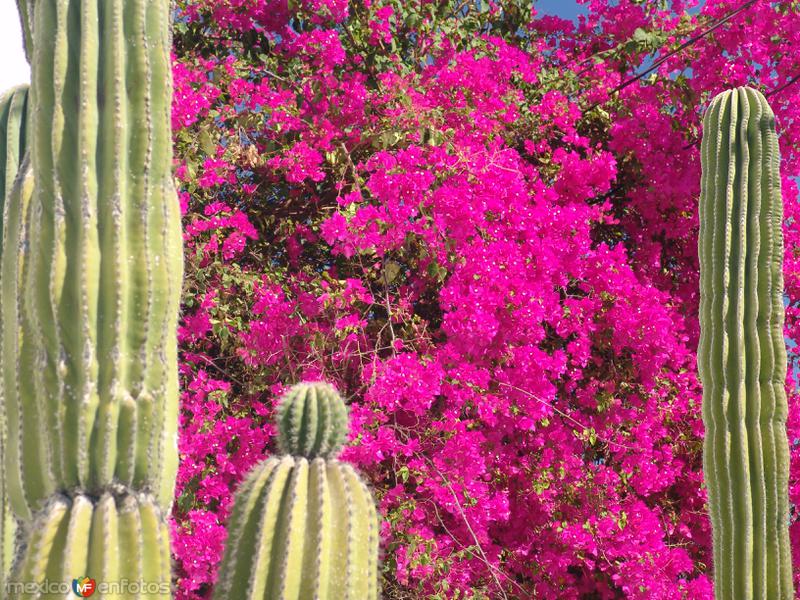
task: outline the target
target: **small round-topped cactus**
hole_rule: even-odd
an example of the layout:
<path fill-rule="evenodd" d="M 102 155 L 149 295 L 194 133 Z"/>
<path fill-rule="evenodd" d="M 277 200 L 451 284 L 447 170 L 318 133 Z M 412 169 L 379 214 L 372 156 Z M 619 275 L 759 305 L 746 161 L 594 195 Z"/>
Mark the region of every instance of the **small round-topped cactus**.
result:
<path fill-rule="evenodd" d="M 317 457 L 324 458 L 333 458 L 337 456 L 346 441 L 348 430 L 348 415 L 345 403 L 333 386 L 324 382 L 299 383 L 289 390 L 280 403 L 277 410 L 278 440 L 279 451 L 284 454 L 312 459 Z"/>
<path fill-rule="evenodd" d="M 244 480 L 237 492 L 228 527 L 228 537 L 215 594 L 215 599 L 270 600 L 378 600 L 378 562 L 379 526 L 376 508 L 370 492 L 353 467 L 335 459 L 348 434 L 346 406 L 334 387 L 324 383 L 303 383 L 292 387 L 282 400 L 277 411 L 279 446 L 285 456 L 271 458 L 257 465 Z"/>

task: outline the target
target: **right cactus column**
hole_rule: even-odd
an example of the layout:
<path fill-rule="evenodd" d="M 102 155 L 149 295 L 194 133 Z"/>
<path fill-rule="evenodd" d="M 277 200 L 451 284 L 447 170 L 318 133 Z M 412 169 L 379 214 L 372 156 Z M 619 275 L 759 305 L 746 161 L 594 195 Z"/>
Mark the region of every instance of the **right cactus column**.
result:
<path fill-rule="evenodd" d="M 784 337 L 782 202 L 780 183 L 780 158 L 773 113 L 764 96 L 756 90 L 742 87 L 724 92 L 714 98 L 704 117 L 699 244 L 700 274 L 700 341 L 698 351 L 698 371 L 703 386 L 704 468 L 713 534 L 715 595 L 719 600 L 794 599 L 789 534 L 787 407 L 785 388 L 787 361 Z"/>

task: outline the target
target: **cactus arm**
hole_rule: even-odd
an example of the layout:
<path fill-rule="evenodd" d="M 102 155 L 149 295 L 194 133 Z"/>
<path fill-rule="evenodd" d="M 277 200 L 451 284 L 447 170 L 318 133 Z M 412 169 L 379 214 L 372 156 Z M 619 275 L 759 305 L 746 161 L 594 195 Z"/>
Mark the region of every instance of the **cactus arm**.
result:
<path fill-rule="evenodd" d="M 6 436 L 4 449 L 5 467 L 4 472 L 6 492 L 16 514 L 21 518 L 31 518 L 22 485 L 12 485 L 11 482 L 19 482 L 23 480 L 22 468 L 23 441 L 27 432 L 32 439 L 36 436 L 35 431 L 23 430 L 24 422 L 19 400 L 20 385 L 17 373 L 20 352 L 18 332 L 20 317 L 20 272 L 26 259 L 25 244 L 25 219 L 33 192 L 33 175 L 26 160 L 22 168 L 25 174 L 18 178 L 4 210 L 3 251 L 5 259 L 0 267 L 0 280 L 2 284 L 2 301 L 0 305 L 2 316 L 2 348 L 0 352 L 2 361 L 3 397 Z M 9 253 L 14 253 L 14 260 L 10 260 Z M 33 461 L 34 457 L 30 455 L 29 460 Z"/>
<path fill-rule="evenodd" d="M 27 147 L 27 121 L 29 85 L 21 85 L 10 90 L 0 97 L 0 200 L 0 208 L 4 205 L 7 198 L 9 197 Z"/>
<path fill-rule="evenodd" d="M 22 85 L 9 90 L 0 99 L 0 232 L 2 232 L 4 220 L 3 213 L 8 199 L 11 195 L 27 146 L 28 129 L 27 125 L 28 85 Z M 13 556 L 16 525 L 7 498 L 4 470 L 5 450 L 7 436 L 5 432 L 6 422 L 2 401 L 0 401 L 0 499 L 2 506 L 0 513 L 0 571 L 0 585 L 10 569 Z"/>

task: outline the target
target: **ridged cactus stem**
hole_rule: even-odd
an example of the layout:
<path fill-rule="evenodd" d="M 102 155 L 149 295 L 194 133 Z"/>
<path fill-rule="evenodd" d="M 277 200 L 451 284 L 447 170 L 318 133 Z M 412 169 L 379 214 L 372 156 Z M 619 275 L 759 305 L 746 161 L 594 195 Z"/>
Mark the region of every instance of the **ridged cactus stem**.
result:
<path fill-rule="evenodd" d="M 66 585 L 75 578 L 87 575 L 93 577 L 102 587 L 98 596 L 106 598 L 170 598 L 171 574 L 167 524 L 156 501 L 147 495 L 137 495 L 121 491 L 117 493 L 107 492 L 97 498 L 81 495 L 73 497 L 54 495 L 34 519 L 30 539 L 17 567 L 17 574 L 9 585 L 8 597 L 12 599 L 33 597 L 24 587 L 26 582 L 44 582 Z M 56 593 L 44 593 L 46 597 L 56 597 Z"/>
<path fill-rule="evenodd" d="M 748 88 L 739 88 L 717 95 L 705 114 L 702 147 L 702 170 L 699 248 L 701 289 L 700 310 L 701 337 L 698 352 L 698 370 L 703 387 L 704 467 L 713 532 L 715 593 L 718 600 L 789 600 L 794 598 L 789 537 L 787 406 L 785 388 L 787 361 L 784 336 L 782 208 L 779 153 L 773 113 L 761 92 Z"/>
<path fill-rule="evenodd" d="M 10 193 L 27 148 L 28 132 L 27 122 L 29 86 L 26 84 L 13 88 L 0 97 L 0 199 L 0 214 Z"/>
<path fill-rule="evenodd" d="M 182 272 L 180 213 L 172 177 L 170 114 L 171 88 L 170 0 L 36 0 L 34 5 L 31 102 L 32 118 L 31 163 L 34 175 L 33 199 L 25 216 L 24 244 L 2 259 L 20 282 L 14 293 L 4 287 L 3 301 L 17 306 L 5 313 L 2 330 L 5 341 L 3 389 L 7 407 L 9 442 L 6 460 L 9 493 L 16 515 L 28 520 L 53 493 L 77 490 L 93 494 L 117 484 L 152 492 L 165 507 L 171 502 L 177 461 L 177 320 Z"/>
<path fill-rule="evenodd" d="M 347 440 L 348 416 L 346 407 L 334 387 L 323 382 L 300 383 L 292 387 L 278 407 L 277 411 L 279 451 L 283 454 L 310 458 L 321 457 L 336 457 Z"/>
<path fill-rule="evenodd" d="M 27 125 L 28 85 L 21 85 L 5 93 L 0 99 L 0 234 L 2 233 L 5 220 L 3 216 L 27 148 L 28 129 Z M 0 569 L 2 569 L 1 584 L 9 570 L 13 554 L 15 534 L 15 522 L 7 498 L 3 463 L 5 452 L 4 426 L 5 420 L 2 398 L 0 393 L 0 499 L 2 506 L 0 517 Z"/>

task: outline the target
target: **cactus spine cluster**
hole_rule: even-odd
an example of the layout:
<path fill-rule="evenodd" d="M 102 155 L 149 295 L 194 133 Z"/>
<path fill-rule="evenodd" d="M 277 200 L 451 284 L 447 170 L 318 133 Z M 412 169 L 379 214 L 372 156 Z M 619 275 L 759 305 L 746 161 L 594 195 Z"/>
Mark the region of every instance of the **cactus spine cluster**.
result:
<path fill-rule="evenodd" d="M 779 152 L 773 113 L 763 95 L 751 88 L 739 88 L 717 95 L 705 114 L 702 147 L 702 171 L 699 248 L 701 289 L 700 310 L 701 337 L 698 352 L 698 369 L 703 388 L 703 420 L 705 425 L 704 466 L 713 531 L 715 591 L 719 600 L 765 599 L 793 599 L 789 533 L 787 407 L 785 384 L 787 361 L 784 337 L 782 205 L 779 168 Z"/>
<path fill-rule="evenodd" d="M 228 528 L 228 537 L 214 597 L 219 600 L 234 598 L 245 600 L 376 600 L 378 596 L 378 518 L 373 499 L 367 487 L 352 467 L 337 460 L 336 456 L 347 437 L 347 412 L 342 398 L 329 385 L 316 383 L 296 385 L 283 399 L 278 411 L 279 446 L 296 454 L 270 458 L 259 465 L 249 474 L 237 492 Z"/>
<path fill-rule="evenodd" d="M 118 567 L 129 581 L 141 573 L 169 581 L 169 544 L 162 514 L 171 505 L 177 465 L 176 445 L 178 396 L 176 331 L 182 274 L 180 212 L 172 177 L 170 0 L 18 0 L 31 67 L 29 155 L 7 201 L 0 272 L 0 386 L 5 414 L 4 481 L 12 509 L 30 538 L 12 580 L 29 582 L 86 555 L 87 568 L 98 564 L 110 570 L 88 574 L 97 577 Z M 140 544 L 124 552 L 114 547 L 114 539 Z"/>

